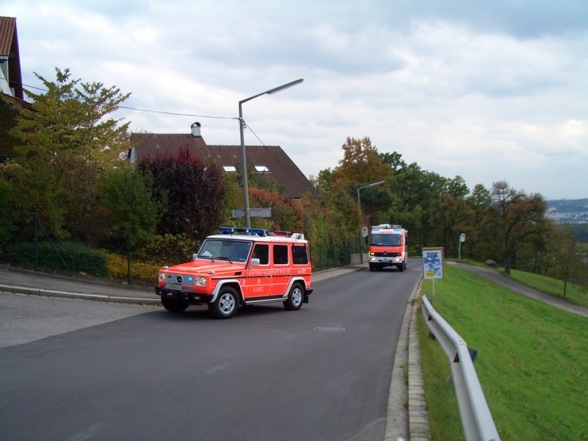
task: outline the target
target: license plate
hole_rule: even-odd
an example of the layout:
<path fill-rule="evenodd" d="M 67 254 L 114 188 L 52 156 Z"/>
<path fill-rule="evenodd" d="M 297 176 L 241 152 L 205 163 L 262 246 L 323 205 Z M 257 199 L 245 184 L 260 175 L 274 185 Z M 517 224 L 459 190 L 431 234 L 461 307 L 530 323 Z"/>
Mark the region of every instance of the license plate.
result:
<path fill-rule="evenodd" d="M 165 286 L 166 289 L 175 290 L 181 290 L 182 287 L 181 284 L 170 283 L 166 283 Z"/>

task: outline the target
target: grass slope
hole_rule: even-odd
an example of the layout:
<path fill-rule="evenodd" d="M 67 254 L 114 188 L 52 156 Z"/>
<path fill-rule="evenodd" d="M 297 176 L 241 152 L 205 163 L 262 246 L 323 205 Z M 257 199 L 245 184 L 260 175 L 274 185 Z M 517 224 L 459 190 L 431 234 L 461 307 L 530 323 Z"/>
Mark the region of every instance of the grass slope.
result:
<path fill-rule="evenodd" d="M 565 440 L 588 440 L 588 321 L 584 318 L 562 311 L 503 289 L 470 272 L 446 266 L 444 280 L 435 280 L 435 295 L 430 281 L 424 281 L 424 290 L 436 309 L 471 347 L 479 351 L 475 367 L 502 441 L 567 439 Z M 421 353 L 432 440 L 463 439 L 457 406 L 452 391 L 453 385 L 446 381 L 449 374 L 449 363 L 436 342 L 427 339 L 428 330 L 420 318 L 419 332 L 422 343 Z"/>

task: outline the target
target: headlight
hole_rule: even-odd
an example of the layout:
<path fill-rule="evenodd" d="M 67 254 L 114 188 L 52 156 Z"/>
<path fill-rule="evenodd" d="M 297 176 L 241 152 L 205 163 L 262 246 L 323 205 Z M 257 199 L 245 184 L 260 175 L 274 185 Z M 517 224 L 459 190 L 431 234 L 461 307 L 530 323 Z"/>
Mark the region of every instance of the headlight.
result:
<path fill-rule="evenodd" d="M 158 278 L 160 282 L 161 280 L 162 282 L 166 280 L 166 274 L 162 272 L 159 272 Z"/>
<path fill-rule="evenodd" d="M 207 285 L 207 278 L 203 276 L 200 276 L 196 278 L 195 285 L 197 286 L 201 286 L 203 287 Z"/>

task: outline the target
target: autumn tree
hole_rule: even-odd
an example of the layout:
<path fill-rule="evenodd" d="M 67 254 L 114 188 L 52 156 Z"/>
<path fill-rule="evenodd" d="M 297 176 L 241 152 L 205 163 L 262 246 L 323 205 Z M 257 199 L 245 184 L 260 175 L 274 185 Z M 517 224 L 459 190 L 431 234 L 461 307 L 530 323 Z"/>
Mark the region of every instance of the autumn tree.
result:
<path fill-rule="evenodd" d="M 378 181 L 391 179 L 393 175 L 393 171 L 389 164 L 387 164 L 378 152 L 376 146 L 372 145 L 370 138 L 356 139 L 348 137 L 342 147 L 344 154 L 343 158 L 334 172 L 336 178 L 347 184 L 367 184 Z"/>
<path fill-rule="evenodd" d="M 271 211 L 271 218 L 264 221 L 264 219 L 253 219 L 255 226 L 265 227 L 271 230 L 298 231 L 297 232 L 303 231 L 304 225 L 303 213 L 293 205 L 293 201 L 282 194 L 277 192 L 259 188 L 251 187 L 250 193 L 251 202 L 261 207 L 269 208 Z"/>

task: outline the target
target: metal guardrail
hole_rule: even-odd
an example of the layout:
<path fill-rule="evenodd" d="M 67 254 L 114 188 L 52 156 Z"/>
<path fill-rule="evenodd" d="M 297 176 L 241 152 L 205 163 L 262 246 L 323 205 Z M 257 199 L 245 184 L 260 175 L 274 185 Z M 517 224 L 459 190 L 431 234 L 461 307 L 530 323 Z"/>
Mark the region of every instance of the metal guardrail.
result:
<path fill-rule="evenodd" d="M 451 368 L 451 377 L 453 381 L 465 437 L 467 441 L 499 441 L 500 439 L 475 370 L 471 354 L 465 342 L 441 316 L 435 311 L 427 297 L 423 295 L 421 306 L 424 318 L 430 331 L 440 344 L 449 360 Z"/>

